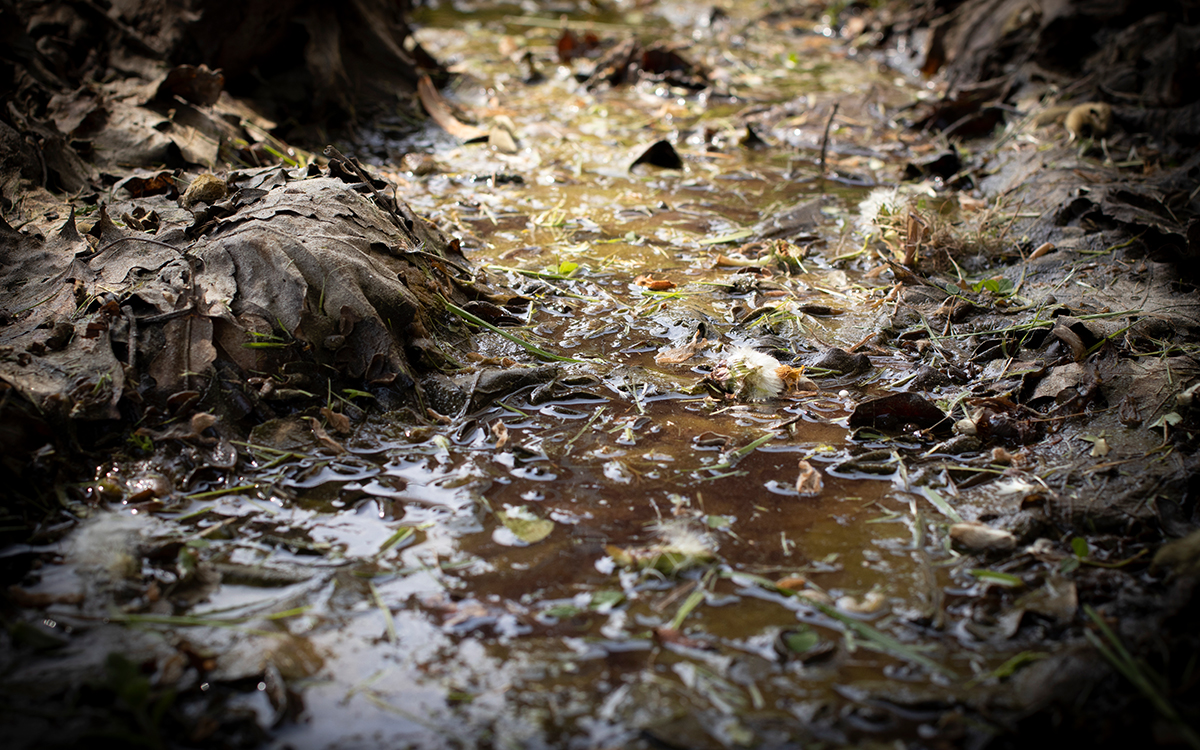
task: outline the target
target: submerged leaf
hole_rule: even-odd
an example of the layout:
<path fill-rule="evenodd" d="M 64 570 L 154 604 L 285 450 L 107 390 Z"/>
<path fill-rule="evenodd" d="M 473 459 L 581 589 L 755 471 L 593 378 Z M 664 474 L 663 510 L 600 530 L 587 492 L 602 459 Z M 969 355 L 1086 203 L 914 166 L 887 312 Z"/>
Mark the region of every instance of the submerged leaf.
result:
<path fill-rule="evenodd" d="M 554 528 L 554 522 L 547 519 L 540 518 L 535 515 L 525 506 L 519 506 L 496 512 L 498 519 L 519 539 L 528 544 L 533 544 L 541 541 L 551 534 Z"/>

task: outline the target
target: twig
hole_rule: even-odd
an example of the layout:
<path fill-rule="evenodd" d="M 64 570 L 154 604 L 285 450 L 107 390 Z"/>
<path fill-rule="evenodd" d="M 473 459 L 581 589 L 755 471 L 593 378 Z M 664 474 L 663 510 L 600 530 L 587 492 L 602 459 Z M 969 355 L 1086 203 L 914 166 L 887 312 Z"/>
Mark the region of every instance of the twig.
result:
<path fill-rule="evenodd" d="M 393 206 L 388 204 L 381 193 L 375 187 L 372 180 L 360 166 L 357 162 L 347 157 L 333 145 L 327 145 L 324 151 L 325 156 L 340 161 L 352 170 L 366 185 L 372 192 L 378 204 L 395 219 L 399 228 L 403 230 L 414 243 L 415 247 L 419 249 L 421 241 L 412 230 L 410 221 L 400 215 Z"/>
<path fill-rule="evenodd" d="M 819 166 L 822 177 L 826 174 L 826 159 L 830 133 L 832 124 L 840 106 L 840 102 L 835 102 L 831 113 L 827 121 L 824 131 L 820 156 Z"/>
<path fill-rule="evenodd" d="M 161 246 L 166 248 L 171 249 L 186 255 L 187 251 L 164 242 L 149 238 L 133 236 L 127 236 L 111 241 L 99 249 L 89 254 L 77 257 L 80 260 L 86 262 L 92 260 L 118 244 L 129 241 L 135 241 L 144 242 Z"/>

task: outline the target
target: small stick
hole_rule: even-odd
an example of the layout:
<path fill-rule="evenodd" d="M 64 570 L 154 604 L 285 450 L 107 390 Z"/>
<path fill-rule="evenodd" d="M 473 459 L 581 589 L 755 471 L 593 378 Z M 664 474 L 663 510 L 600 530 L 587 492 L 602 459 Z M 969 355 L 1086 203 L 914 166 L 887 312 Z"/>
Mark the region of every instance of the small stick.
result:
<path fill-rule="evenodd" d="M 390 213 L 395 220 L 399 228 L 406 233 L 418 248 L 421 244 L 419 239 L 410 227 L 408 222 L 392 207 L 388 205 L 383 196 L 374 186 L 373 181 L 359 165 L 356 161 L 347 157 L 333 145 L 329 145 L 323 150 L 326 156 L 344 163 L 364 182 L 374 195 L 379 206 Z"/>
<path fill-rule="evenodd" d="M 835 102 L 831 113 L 827 121 L 824 131 L 820 156 L 820 170 L 823 178 L 826 170 L 826 158 L 831 126 L 840 106 L 840 102 Z"/>

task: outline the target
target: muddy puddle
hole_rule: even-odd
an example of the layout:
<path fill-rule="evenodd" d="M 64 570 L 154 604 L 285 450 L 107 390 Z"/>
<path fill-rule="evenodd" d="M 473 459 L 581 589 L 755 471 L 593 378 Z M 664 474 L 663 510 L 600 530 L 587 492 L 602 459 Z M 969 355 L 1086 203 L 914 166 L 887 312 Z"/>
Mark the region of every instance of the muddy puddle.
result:
<path fill-rule="evenodd" d="M 1022 580 L 953 551 L 946 530 L 961 518 L 941 467 L 911 473 L 907 458 L 937 458 L 946 435 L 904 412 L 886 435 L 849 424 L 860 402 L 909 388 L 917 357 L 865 345 L 895 299 L 863 245 L 858 204 L 933 146 L 889 120 L 887 113 L 922 95 L 925 84 L 852 49 L 820 23 L 769 15 L 753 4 L 698 15 L 691 4 L 597 16 L 456 3 L 418 10 L 418 41 L 458 76 L 445 98 L 492 133 L 490 142 L 463 143 L 432 123 L 418 131 L 402 120 L 360 134 L 360 152 L 417 212 L 460 240 L 466 256 L 516 294 L 467 312 L 478 325 L 473 349 L 446 352 L 466 367 L 427 388 L 429 414 L 371 409 L 366 392 L 329 393 L 329 402 L 358 421 L 317 431 L 298 418 L 263 426 L 247 440 L 100 467 L 91 498 L 122 497 L 119 509 L 57 543 L 8 549 L 11 559 L 57 552 L 61 561 L 26 590 L 46 606 L 27 636 L 72 658 L 15 663 L 7 681 L 51 692 L 72 672 L 124 695 L 116 729 L 157 732 L 151 677 L 193 721 L 191 743 L 283 747 L 761 747 L 962 738 L 968 718 L 951 707 L 1047 654 L 1043 626 L 1018 630 L 1023 611 L 1051 621 L 1074 615 L 1074 588 L 1036 587 L 1037 600 L 996 621 L 976 610 Z M 700 93 L 669 79 L 589 87 L 578 76 L 595 58 L 561 59 L 563 18 L 578 38 L 671 40 L 714 81 Z M 1000 475 L 1006 467 L 945 453 L 959 480 Z M 679 165 L 634 164 L 659 140 Z M 944 409 L 962 398 L 967 386 L 945 385 L 933 395 Z M 1001 486 L 990 497 L 1033 494 L 1028 479 Z M 31 714 L 20 719 L 31 737 L 52 718 Z M 489 380 L 473 361 L 512 375 Z"/>

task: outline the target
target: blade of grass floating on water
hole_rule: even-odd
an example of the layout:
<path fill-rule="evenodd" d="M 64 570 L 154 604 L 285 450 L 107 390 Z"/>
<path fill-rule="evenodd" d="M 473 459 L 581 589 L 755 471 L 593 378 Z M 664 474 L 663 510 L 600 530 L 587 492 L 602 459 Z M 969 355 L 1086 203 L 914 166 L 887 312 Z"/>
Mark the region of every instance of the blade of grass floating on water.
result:
<path fill-rule="evenodd" d="M 768 433 L 743 446 L 726 454 L 721 462 L 704 468 L 710 471 L 719 471 L 725 469 L 732 468 L 745 457 L 755 450 L 775 437 L 775 433 Z"/>
<path fill-rule="evenodd" d="M 267 446 L 243 441 L 233 440 L 229 440 L 230 443 L 237 446 L 246 448 L 252 451 L 281 455 L 285 455 L 291 453 L 290 451 L 272 448 Z"/>
<path fill-rule="evenodd" d="M 727 243 L 737 242 L 754 236 L 754 229 L 746 228 L 724 234 L 699 240 L 697 244 L 701 246 L 708 246 Z"/>
<path fill-rule="evenodd" d="M 768 579 L 748 573 L 728 571 L 722 575 L 735 579 L 744 579 L 757 585 L 800 600 L 829 617 L 836 620 L 862 640 L 863 647 L 924 667 L 928 671 L 939 673 L 952 678 L 957 676 L 954 671 L 922 654 L 915 648 L 905 644 L 864 622 L 855 619 L 839 611 L 834 607 L 815 600 L 800 592 L 780 587 Z"/>
<path fill-rule="evenodd" d="M 989 582 L 1008 587 L 1019 587 L 1024 586 L 1024 581 L 1017 576 L 1005 573 L 983 569 L 972 569 L 968 572 L 973 576 L 982 581 Z"/>
<path fill-rule="evenodd" d="M 1200 736 L 1189 725 L 1184 722 L 1168 698 L 1161 693 L 1156 684 L 1161 682 L 1161 678 L 1149 672 L 1148 667 L 1132 657 L 1120 640 L 1094 608 L 1088 603 L 1082 608 L 1103 636 L 1103 640 L 1091 630 L 1085 630 L 1084 635 L 1101 654 L 1116 669 L 1131 682 L 1165 719 L 1169 720 L 1188 745 L 1196 750 L 1200 750 Z"/>
<path fill-rule="evenodd" d="M 697 588 L 691 592 L 687 598 L 677 611 L 675 616 L 668 627 L 673 630 L 679 630 L 683 622 L 692 611 L 704 600 L 706 593 L 702 588 Z"/>
<path fill-rule="evenodd" d="M 258 484 L 246 484 L 222 489 L 207 491 L 184 495 L 185 498 L 192 500 L 203 500 L 252 490 L 257 488 Z"/>
<path fill-rule="evenodd" d="M 551 353 L 536 346 L 485 321 L 448 301 L 445 301 L 445 305 L 448 310 L 463 319 L 487 329 L 511 341 L 534 355 L 550 361 L 558 361 L 575 363 L 582 362 L 580 360 Z"/>
<path fill-rule="evenodd" d="M 927 499 L 945 516 L 953 523 L 963 523 L 963 519 L 959 513 L 945 500 L 937 490 L 927 487 L 922 487 L 919 492 Z"/>
<path fill-rule="evenodd" d="M 409 526 L 403 526 L 385 540 L 381 545 L 374 557 L 377 560 L 381 558 L 388 552 L 404 541 L 413 536 L 415 532 L 413 527 Z"/>
<path fill-rule="evenodd" d="M 568 454 L 571 447 L 591 426 L 603 413 L 606 407 L 600 406 L 577 433 L 565 443 Z"/>
<path fill-rule="evenodd" d="M 567 280 L 573 278 L 568 275 L 554 271 L 539 271 L 528 269 L 523 269 L 495 264 L 489 264 L 485 267 L 490 270 L 510 272 L 533 278 L 556 280 Z"/>
<path fill-rule="evenodd" d="M 398 643 L 398 635 L 395 627 L 395 623 L 390 609 L 383 600 L 379 591 L 372 580 L 368 580 L 368 585 L 374 602 L 381 612 L 384 618 L 388 641 L 393 645 Z"/>
<path fill-rule="evenodd" d="M 1022 667 L 1028 664 L 1047 658 L 1050 654 L 1042 652 L 1024 651 L 1015 655 L 994 670 L 977 676 L 968 681 L 967 687 L 973 687 L 980 684 L 989 679 L 1005 679 L 1013 675 Z"/>

